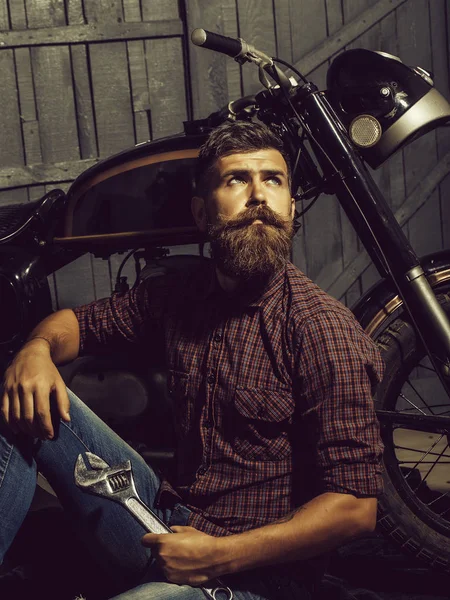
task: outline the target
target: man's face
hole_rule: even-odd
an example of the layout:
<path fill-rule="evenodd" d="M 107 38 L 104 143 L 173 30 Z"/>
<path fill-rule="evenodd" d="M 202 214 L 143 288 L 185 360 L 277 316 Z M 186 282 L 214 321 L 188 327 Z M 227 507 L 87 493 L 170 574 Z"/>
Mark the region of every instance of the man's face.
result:
<path fill-rule="evenodd" d="M 286 220 L 293 218 L 294 202 L 290 194 L 287 165 L 282 155 L 276 149 L 265 149 L 252 152 L 232 154 L 218 159 L 214 169 L 208 196 L 205 207 L 208 224 L 214 225 L 236 216 L 250 207 L 266 206 Z"/>
<path fill-rule="evenodd" d="M 207 231 L 211 245 L 212 255 L 221 271 L 231 277 L 248 281 L 264 281 L 288 260 L 291 245 L 292 231 L 292 222 L 295 205 L 290 193 L 287 166 L 281 154 L 276 149 L 265 149 L 251 152 L 231 154 L 218 159 L 213 169 L 207 197 L 194 199 L 193 210 L 197 223 L 202 230 Z"/>

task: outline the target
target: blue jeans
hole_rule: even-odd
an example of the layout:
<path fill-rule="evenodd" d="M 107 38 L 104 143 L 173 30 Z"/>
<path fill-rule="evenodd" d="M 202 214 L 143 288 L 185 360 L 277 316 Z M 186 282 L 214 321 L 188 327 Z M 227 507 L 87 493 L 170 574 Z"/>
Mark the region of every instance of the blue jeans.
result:
<path fill-rule="evenodd" d="M 79 454 L 88 451 L 98 455 L 112 466 L 131 459 L 136 488 L 141 499 L 169 525 L 186 525 L 190 510 L 178 503 L 172 509 L 160 510 L 153 505 L 161 481 L 146 462 L 69 390 L 71 422 L 67 423 L 61 421 L 57 424 L 54 440 L 38 441 L 25 436 L 12 434 L 2 422 L 0 428 L 0 565 L 27 513 L 35 490 L 37 469 L 46 477 L 56 492 L 61 503 L 76 524 L 77 531 L 85 543 L 86 550 L 98 562 L 116 591 L 115 600 L 205 600 L 202 589 L 168 583 L 152 561 L 149 549 L 143 547 L 140 541 L 145 532 L 141 525 L 121 506 L 109 500 L 89 494 L 79 489 L 74 483 L 74 465 Z M 277 575 L 261 577 L 250 572 L 224 577 L 225 583 L 231 587 L 235 600 L 307 600 L 311 597 L 305 587 Z M 219 593 L 217 600 L 222 600 Z"/>

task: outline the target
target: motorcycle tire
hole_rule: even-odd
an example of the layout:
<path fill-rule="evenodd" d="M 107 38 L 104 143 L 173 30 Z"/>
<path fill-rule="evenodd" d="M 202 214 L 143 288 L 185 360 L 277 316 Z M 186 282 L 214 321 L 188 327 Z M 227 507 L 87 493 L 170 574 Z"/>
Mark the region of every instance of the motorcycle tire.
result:
<path fill-rule="evenodd" d="M 404 551 L 431 566 L 450 573 L 450 441 L 450 437 L 436 433 L 411 431 L 382 424 L 381 433 L 384 444 L 384 492 L 379 501 L 378 529 Z M 413 413 L 450 415 L 450 401 L 434 371 L 407 313 L 402 307 L 378 329 L 374 336 L 385 363 L 385 375 L 375 397 L 375 408 Z M 438 289 L 438 299 L 446 313 L 450 316 L 450 282 Z"/>

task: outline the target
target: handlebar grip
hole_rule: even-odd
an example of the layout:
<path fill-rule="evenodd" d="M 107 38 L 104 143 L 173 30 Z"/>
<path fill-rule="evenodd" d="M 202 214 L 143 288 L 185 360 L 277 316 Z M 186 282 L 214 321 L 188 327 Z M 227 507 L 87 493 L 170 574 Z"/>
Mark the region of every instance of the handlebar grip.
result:
<path fill-rule="evenodd" d="M 191 41 L 196 45 L 226 54 L 234 58 L 238 56 L 242 51 L 242 44 L 240 40 L 218 34 L 202 29 L 195 29 L 191 35 Z"/>

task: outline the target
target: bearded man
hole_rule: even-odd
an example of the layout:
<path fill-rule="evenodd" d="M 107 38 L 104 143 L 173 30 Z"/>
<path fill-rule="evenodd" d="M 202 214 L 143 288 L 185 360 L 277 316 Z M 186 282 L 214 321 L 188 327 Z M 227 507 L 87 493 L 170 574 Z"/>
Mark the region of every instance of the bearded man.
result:
<path fill-rule="evenodd" d="M 103 563 L 122 600 L 161 599 L 200 600 L 206 596 L 201 588 L 219 576 L 237 600 L 309 599 L 320 576 L 321 558 L 338 545 L 375 529 L 376 499 L 381 490 L 380 464 L 381 446 L 371 393 L 381 376 L 382 364 L 376 347 L 344 306 L 324 293 L 289 261 L 294 211 L 289 162 L 279 139 L 263 125 L 246 122 L 227 123 L 214 130 L 200 152 L 197 194 L 192 201 L 193 219 L 210 240 L 212 260 L 180 276 L 167 275 L 145 281 L 128 293 L 53 314 L 36 327 L 6 373 L 2 403 L 4 422 L 0 446 L 0 560 L 4 555 L 26 513 L 34 491 L 36 467 L 48 478 L 96 559 Z M 155 472 L 66 388 L 55 366 L 83 354 L 122 349 L 138 344 L 143 349 L 152 347 L 165 356 L 169 392 L 173 400 L 177 438 L 177 466 L 174 481 L 161 481 Z M 114 466 L 130 458 L 139 495 L 172 528 L 176 535 L 144 534 L 143 528 L 121 507 L 105 499 L 85 494 L 74 486 L 73 469 L 78 454 L 89 451 Z M 230 597 L 218 591 L 217 600 Z M 11 511 L 11 495 L 17 500 Z"/>

